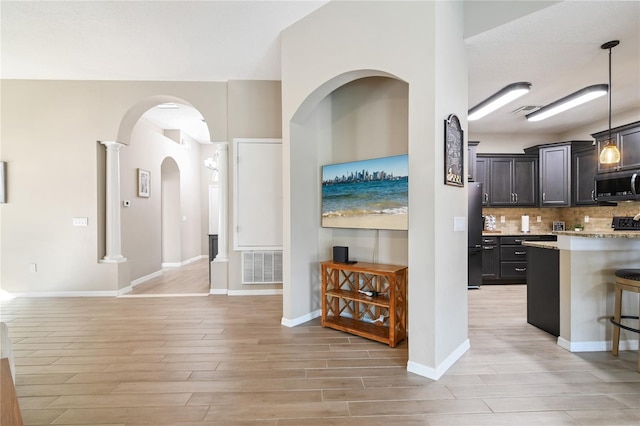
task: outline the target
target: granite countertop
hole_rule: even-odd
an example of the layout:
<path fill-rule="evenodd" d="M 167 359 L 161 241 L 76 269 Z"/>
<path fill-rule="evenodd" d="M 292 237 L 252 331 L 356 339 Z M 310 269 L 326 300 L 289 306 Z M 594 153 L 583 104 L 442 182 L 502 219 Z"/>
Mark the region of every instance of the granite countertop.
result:
<path fill-rule="evenodd" d="M 488 231 L 484 230 L 482 233 L 483 236 L 531 236 L 556 235 L 550 231 L 548 232 L 527 232 L 529 233 L 510 231 Z"/>
<path fill-rule="evenodd" d="M 603 230 L 583 231 L 557 231 L 553 232 L 554 235 L 563 236 L 577 237 L 594 238 L 625 238 L 629 239 L 640 238 L 640 232 L 636 231 L 625 231 Z"/>
<path fill-rule="evenodd" d="M 551 249 L 558 250 L 558 245 L 557 241 L 523 241 L 521 244 L 525 246 L 537 247 L 538 248 Z"/>

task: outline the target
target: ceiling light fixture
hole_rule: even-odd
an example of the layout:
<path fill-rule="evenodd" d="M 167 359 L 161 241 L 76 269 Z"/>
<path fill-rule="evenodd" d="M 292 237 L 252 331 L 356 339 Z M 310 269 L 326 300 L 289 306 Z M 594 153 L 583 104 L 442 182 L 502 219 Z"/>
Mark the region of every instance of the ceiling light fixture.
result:
<path fill-rule="evenodd" d="M 611 73 L 611 49 L 619 44 L 619 40 L 614 40 L 606 43 L 601 46 L 602 49 L 609 49 L 609 80 L 608 113 L 608 139 L 599 157 L 599 162 L 602 164 L 615 164 L 620 162 L 620 152 L 615 141 L 611 136 Z"/>
<path fill-rule="evenodd" d="M 529 92 L 532 83 L 524 82 L 519 82 L 517 83 L 513 83 L 505 87 L 469 110 L 467 120 L 472 121 L 477 120 L 483 117 L 523 95 Z"/>
<path fill-rule="evenodd" d="M 160 109 L 179 109 L 179 106 L 175 103 L 161 103 L 163 104 L 158 104 L 156 107 Z"/>
<path fill-rule="evenodd" d="M 546 105 L 535 111 L 526 115 L 527 121 L 540 121 L 572 108 L 580 105 L 602 96 L 608 92 L 608 85 L 604 84 L 599 84 L 586 87 L 565 97 Z"/>

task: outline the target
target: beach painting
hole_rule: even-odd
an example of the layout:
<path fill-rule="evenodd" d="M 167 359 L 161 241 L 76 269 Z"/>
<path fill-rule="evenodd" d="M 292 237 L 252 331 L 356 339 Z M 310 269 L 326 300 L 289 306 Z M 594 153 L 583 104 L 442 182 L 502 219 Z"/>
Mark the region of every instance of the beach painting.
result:
<path fill-rule="evenodd" d="M 400 230 L 408 230 L 408 154 L 322 166 L 322 227 Z"/>

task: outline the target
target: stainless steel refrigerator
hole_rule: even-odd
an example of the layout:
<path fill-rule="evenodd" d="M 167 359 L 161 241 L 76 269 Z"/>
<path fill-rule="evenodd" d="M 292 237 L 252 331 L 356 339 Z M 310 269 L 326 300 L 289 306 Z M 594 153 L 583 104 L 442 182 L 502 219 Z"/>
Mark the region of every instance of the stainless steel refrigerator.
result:
<path fill-rule="evenodd" d="M 482 232 L 483 228 L 482 213 L 482 183 L 476 182 L 468 182 L 468 289 L 478 289 L 482 283 Z"/>

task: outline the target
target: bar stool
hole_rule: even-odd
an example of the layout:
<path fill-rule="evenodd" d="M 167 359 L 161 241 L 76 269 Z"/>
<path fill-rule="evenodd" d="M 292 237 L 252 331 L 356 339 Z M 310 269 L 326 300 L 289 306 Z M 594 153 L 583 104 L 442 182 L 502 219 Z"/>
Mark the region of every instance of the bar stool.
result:
<path fill-rule="evenodd" d="M 621 324 L 621 319 L 639 319 L 639 316 L 625 316 L 621 314 L 622 294 L 623 291 L 638 293 L 640 294 L 640 269 L 623 269 L 615 271 L 615 285 L 614 283 L 615 299 L 614 315 L 609 321 L 614 325 L 613 336 L 612 354 L 616 356 L 618 355 L 620 335 L 620 328 L 640 334 L 640 329 L 632 328 Z M 639 348 L 638 365 L 638 372 L 640 372 L 640 350 Z"/>

